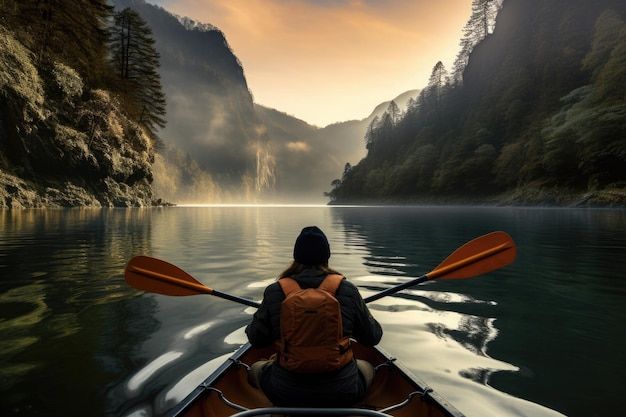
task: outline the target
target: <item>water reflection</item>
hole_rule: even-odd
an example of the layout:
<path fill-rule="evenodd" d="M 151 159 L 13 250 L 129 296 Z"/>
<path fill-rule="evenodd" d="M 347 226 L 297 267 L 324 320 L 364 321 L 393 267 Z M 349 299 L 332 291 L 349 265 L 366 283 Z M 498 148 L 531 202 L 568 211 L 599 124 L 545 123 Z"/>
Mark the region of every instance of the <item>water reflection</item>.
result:
<path fill-rule="evenodd" d="M 43 414 L 51 409 L 48 398 L 66 398 L 67 393 L 75 392 L 77 380 L 88 386 L 92 380 L 102 387 L 124 374 L 127 366 L 115 351 L 124 343 L 131 343 L 134 348 L 142 336 L 141 331 L 128 334 L 126 340 L 120 340 L 120 332 L 126 326 L 132 330 L 132 320 L 124 324 L 130 305 L 124 302 L 137 296 L 137 292 L 125 286 L 121 274 L 130 252 L 150 250 L 150 210 L 108 210 L 60 209 L 48 210 L 0 211 L 0 269 L 2 273 L 0 286 L 0 414 Z M 86 407 L 89 403 L 105 405 L 97 389 L 81 394 L 66 405 L 70 416 L 73 408 Z M 142 328 L 151 317 L 141 316 Z"/>
<path fill-rule="evenodd" d="M 160 356 L 149 363 L 131 377 L 126 383 L 126 395 L 129 397 L 135 397 L 140 390 L 146 383 L 150 379 L 154 377 L 157 373 L 170 364 L 180 358 L 183 354 L 183 352 L 177 351 L 170 351 Z"/>
<path fill-rule="evenodd" d="M 427 207 L 375 208 L 180 207 L 163 209 L 2 211 L 0 220 L 0 415 L 45 415 L 51 410 L 64 410 L 65 415 L 160 416 L 187 393 L 244 340 L 243 329 L 255 309 L 210 296 L 177 297 L 143 294 L 125 285 L 121 271 L 132 255 L 149 254 L 176 264 L 210 287 L 260 301 L 264 289 L 290 260 L 294 241 L 301 227 L 317 224 L 326 232 L 331 243 L 331 262 L 367 296 L 432 270 L 456 248 L 479 235 L 496 230 L 506 230 L 518 244 L 518 258 L 512 266 L 471 280 L 438 281 L 381 299 L 369 305 L 385 331 L 382 345 L 468 416 L 559 416 L 542 405 L 573 415 L 592 415 L 592 404 L 603 404 L 607 410 L 621 410 L 618 399 L 626 388 L 616 369 L 625 369 L 626 342 L 615 336 L 625 321 L 623 271 L 626 266 L 626 215 L 621 211 Z M 582 391 L 580 381 L 595 382 Z"/>
<path fill-rule="evenodd" d="M 494 301 L 482 301 L 466 295 L 448 292 L 417 290 L 406 290 L 400 297 L 396 297 L 382 304 L 376 303 L 370 306 L 371 310 L 376 311 L 380 310 L 394 313 L 412 311 L 421 311 L 419 317 L 410 316 L 414 322 L 404 323 L 414 326 L 418 323 L 427 329 L 428 333 L 435 335 L 442 343 L 447 344 L 452 340 L 460 347 L 478 356 L 488 357 L 488 344 L 498 336 L 498 331 L 495 325 L 496 318 L 465 314 L 453 311 L 453 304 L 476 304 L 495 305 Z M 516 366 L 511 365 L 495 369 L 471 368 L 459 370 L 458 374 L 466 378 L 485 384 L 489 384 L 489 377 L 494 370 L 518 370 Z M 433 305 L 439 305 L 443 303 L 447 304 L 447 310 L 436 309 Z M 406 319 L 409 314 L 403 314 L 402 318 Z M 371 282 L 373 277 L 368 277 L 367 281 Z"/>
<path fill-rule="evenodd" d="M 377 216 L 372 215 L 374 208 L 336 210 L 336 220 L 366 243 L 371 256 L 391 259 L 406 253 L 406 266 L 397 271 L 389 269 L 381 273 L 417 276 L 430 270 L 452 250 L 469 239 L 492 230 L 505 230 L 512 235 L 518 246 L 518 258 L 512 266 L 473 280 L 440 282 L 425 289 L 488 301 L 481 303 L 452 303 L 424 295 L 424 304 L 446 311 L 455 311 L 467 316 L 469 325 L 455 327 L 435 321 L 430 329 L 439 341 L 454 339 L 462 350 L 433 349 L 446 354 L 424 361 L 408 352 L 405 359 L 416 372 L 442 382 L 441 388 L 453 403 L 460 402 L 468 416 L 473 410 L 466 400 L 472 396 L 495 406 L 488 412 L 523 415 L 541 415 L 545 410 L 539 411 L 531 404 L 503 396 L 501 403 L 488 399 L 499 393 L 473 389 L 471 385 L 452 383 L 456 379 L 433 371 L 433 365 L 459 357 L 466 366 L 455 371 L 459 376 L 480 382 L 561 410 L 571 415 L 590 415 L 596 411 L 584 397 L 594 398 L 606 409 L 616 410 L 620 407 L 615 399 L 626 386 L 611 370 L 626 366 L 623 355 L 618 354 L 626 345 L 611 336 L 626 318 L 626 311 L 623 306 L 623 270 L 626 266 L 626 213 L 622 210 L 586 210 L 430 207 L 420 208 L 392 208 Z M 463 350 L 469 354 L 487 352 L 494 358 L 501 358 L 503 366 L 476 365 L 478 357 L 462 355 Z M 376 286 L 370 278 L 366 288 L 376 291 L 396 283 L 385 276 Z M 578 381 L 602 381 L 601 388 L 591 388 L 581 396 Z M 390 350 L 402 349 L 404 334 L 397 334 Z M 594 355 L 596 351 L 606 352 L 601 358 Z M 408 298 L 407 292 L 394 298 Z M 485 412 L 476 407 L 476 416 Z"/>

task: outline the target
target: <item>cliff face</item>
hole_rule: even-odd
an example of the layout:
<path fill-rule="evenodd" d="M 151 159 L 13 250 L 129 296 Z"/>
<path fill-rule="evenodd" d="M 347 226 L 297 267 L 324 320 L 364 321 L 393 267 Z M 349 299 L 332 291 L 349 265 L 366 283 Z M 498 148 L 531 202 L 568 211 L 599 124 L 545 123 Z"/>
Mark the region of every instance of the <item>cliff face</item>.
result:
<path fill-rule="evenodd" d="M 151 29 L 161 64 L 159 71 L 167 103 L 167 125 L 159 134 L 169 149 L 161 155 L 164 159 L 155 167 L 155 187 L 170 200 L 184 201 L 190 199 L 203 202 L 220 202 L 235 196 L 251 200 L 257 195 L 271 190 L 273 185 L 274 167 L 266 128 L 257 116 L 242 66 L 228 44 L 224 34 L 218 29 L 209 24 L 200 24 L 187 18 L 176 16 L 163 9 L 140 0 L 112 0 L 117 10 L 130 7 L 138 12 Z M 180 150 L 189 155 L 193 161 L 181 166 Z M 210 184 L 204 197 L 197 186 L 198 181 Z M 184 176 L 193 175 L 197 180 L 184 181 Z M 177 187 L 167 187 L 163 185 L 177 183 Z M 189 172 L 180 174 L 181 169 Z"/>
<path fill-rule="evenodd" d="M 116 100 L 105 90 L 85 91 L 84 82 L 74 70 L 59 62 L 38 65 L 29 51 L 6 29 L 0 26 L 0 208 L 72 206 L 146 206 L 152 204 L 152 177 L 151 164 L 154 159 L 154 149 L 151 141 L 139 127 L 125 116 Z"/>

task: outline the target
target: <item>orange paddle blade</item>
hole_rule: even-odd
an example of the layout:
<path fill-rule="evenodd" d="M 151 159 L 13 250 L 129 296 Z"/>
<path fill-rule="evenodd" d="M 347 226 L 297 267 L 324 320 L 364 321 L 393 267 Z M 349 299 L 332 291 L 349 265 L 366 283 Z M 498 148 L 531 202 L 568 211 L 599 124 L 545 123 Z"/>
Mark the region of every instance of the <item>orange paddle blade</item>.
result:
<path fill-rule="evenodd" d="M 128 263 L 125 270 L 125 279 L 127 283 L 135 288 L 145 291 L 166 295 L 177 296 L 182 296 L 202 294 L 211 294 L 213 290 L 199 282 L 186 272 L 178 267 L 165 261 L 159 259 L 146 256 L 135 256 Z"/>
<path fill-rule="evenodd" d="M 510 264 L 516 258 L 516 247 L 514 241 L 506 232 L 498 231 L 484 235 L 466 243 L 455 251 L 438 266 L 434 270 L 427 274 L 428 279 L 463 279 L 483 274 Z"/>

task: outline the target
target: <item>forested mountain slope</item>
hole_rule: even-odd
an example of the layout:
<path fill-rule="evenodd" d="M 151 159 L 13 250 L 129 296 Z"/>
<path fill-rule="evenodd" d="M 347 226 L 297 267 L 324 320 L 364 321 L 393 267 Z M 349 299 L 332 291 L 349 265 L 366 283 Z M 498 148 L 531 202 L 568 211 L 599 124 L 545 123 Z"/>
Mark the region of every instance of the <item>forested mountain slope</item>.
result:
<path fill-rule="evenodd" d="M 368 156 L 349 171 L 329 194 L 332 203 L 385 202 L 450 202 L 536 204 L 624 204 L 626 185 L 626 3 L 620 0 L 587 1 L 583 0 L 504 0 L 496 20 L 495 29 L 473 48 L 462 73 L 462 80 L 455 81 L 441 76 L 441 66 L 436 66 L 429 85 L 407 112 L 396 118 L 389 116 L 373 123 L 368 131 Z"/>
<path fill-rule="evenodd" d="M 360 161 L 366 154 L 364 137 L 368 124 L 376 117 L 380 117 L 387 109 L 393 100 L 399 108 L 406 108 L 408 100 L 417 98 L 420 90 L 410 90 L 376 106 L 370 115 L 360 120 L 353 120 L 334 123 L 324 127 L 316 127 L 287 114 L 255 104 L 257 114 L 267 128 L 272 144 L 272 154 L 276 162 L 276 197 L 278 201 L 322 203 L 326 200 L 324 194 L 345 168 Z"/>

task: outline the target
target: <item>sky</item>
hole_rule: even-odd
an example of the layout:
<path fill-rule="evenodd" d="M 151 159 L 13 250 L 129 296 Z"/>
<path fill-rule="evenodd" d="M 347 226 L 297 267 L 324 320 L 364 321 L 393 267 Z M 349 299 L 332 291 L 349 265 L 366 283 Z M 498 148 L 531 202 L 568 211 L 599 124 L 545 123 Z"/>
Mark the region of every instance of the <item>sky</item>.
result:
<path fill-rule="evenodd" d="M 337 122 L 366 118 L 378 104 L 392 99 L 408 90 L 421 89 L 426 85 L 435 64 L 440 61 L 450 70 L 458 53 L 463 28 L 470 15 L 472 0 L 146 0 L 173 13 L 216 26 L 223 32 L 231 48 L 242 64 L 248 84 L 256 103 L 279 110 L 320 127 Z"/>

